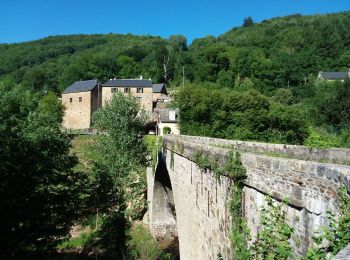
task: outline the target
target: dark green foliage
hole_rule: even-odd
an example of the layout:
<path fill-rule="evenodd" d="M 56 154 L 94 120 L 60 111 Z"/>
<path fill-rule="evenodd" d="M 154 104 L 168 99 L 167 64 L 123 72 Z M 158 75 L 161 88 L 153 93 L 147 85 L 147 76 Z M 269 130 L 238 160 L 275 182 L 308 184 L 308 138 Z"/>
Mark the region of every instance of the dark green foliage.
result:
<path fill-rule="evenodd" d="M 114 77 L 125 78 L 134 78 L 142 75 L 155 81 L 164 81 L 164 70 L 163 63 L 165 57 L 169 57 L 168 76 L 167 80 L 173 80 L 175 74 L 174 69 L 180 66 L 181 59 L 176 57 L 187 49 L 186 38 L 182 36 L 173 36 L 167 41 L 158 37 L 108 34 L 109 35 L 89 35 L 57 36 L 20 44 L 6 44 L 0 45 L 0 54 L 2 58 L 0 62 L 0 79 L 10 79 L 15 82 L 37 90 L 47 89 L 59 92 L 72 83 L 77 80 L 98 78 L 103 81 Z"/>
<path fill-rule="evenodd" d="M 48 37 L 40 40 L 19 44 L 0 44 L 0 79 L 10 78 L 16 82 L 39 90 L 45 87 L 55 91 L 59 91 L 76 80 L 96 78 L 104 80 L 114 77 L 135 77 L 141 74 L 156 81 L 179 82 L 182 76 L 182 65 L 186 67 L 185 74 L 187 80 L 194 81 L 205 81 L 218 82 L 221 86 L 232 87 L 236 78 L 250 78 L 260 86 L 263 93 L 268 92 L 272 89 L 288 86 L 297 87 L 305 83 L 305 79 L 311 74 L 315 77 L 319 71 L 338 70 L 345 70 L 349 67 L 350 21 L 350 12 L 345 12 L 336 14 L 308 16 L 295 15 L 267 20 L 260 23 L 254 23 L 251 17 L 245 18 L 243 26 L 239 28 L 234 28 L 218 37 L 209 36 L 195 40 L 188 48 L 186 38 L 181 35 L 173 35 L 164 40 L 159 37 L 109 34 L 105 35 L 81 35 Z"/>
<path fill-rule="evenodd" d="M 249 248 L 248 242 L 250 239 L 250 232 L 247 226 L 242 213 L 242 197 L 243 183 L 246 178 L 246 170 L 243 166 L 240 160 L 240 156 L 239 152 L 231 151 L 226 159 L 226 162 L 224 166 L 223 170 L 233 181 L 231 198 L 229 208 L 232 219 L 231 233 L 230 236 L 231 244 L 233 252 L 234 259 L 242 260 L 251 258 L 251 252 Z"/>
<path fill-rule="evenodd" d="M 313 90 L 313 95 L 304 101 L 301 107 L 304 111 L 304 116 L 308 118 L 310 124 L 317 127 L 311 127 L 311 133 L 315 140 L 326 139 L 330 141 L 330 145 L 327 147 L 350 147 L 350 101 L 350 81 L 346 80 L 345 82 L 338 81 L 334 82 L 316 81 L 313 86 L 308 86 Z M 319 146 L 319 144 L 313 145 L 308 140 L 307 145 L 312 146 Z"/>
<path fill-rule="evenodd" d="M 171 133 L 171 128 L 169 127 L 164 127 L 163 130 L 163 135 L 166 135 Z"/>
<path fill-rule="evenodd" d="M 285 143 L 302 144 L 307 134 L 306 124 L 302 119 L 298 112 L 295 108 L 271 102 L 268 98 L 256 91 L 251 90 L 242 92 L 215 90 L 192 85 L 180 90 L 176 97 L 176 101 L 180 109 L 180 130 L 184 134 L 210 136 L 229 139 L 250 140 Z"/>
<path fill-rule="evenodd" d="M 307 139 L 305 141 L 305 145 L 309 147 L 316 148 L 324 148 L 322 149 L 328 148 L 337 147 L 337 141 L 335 137 L 330 135 L 326 131 L 321 129 L 317 129 L 317 130 L 311 127 L 309 129 L 309 135 Z"/>
<path fill-rule="evenodd" d="M 143 131 L 146 118 L 144 113 L 140 111 L 141 107 L 137 99 L 132 96 L 125 96 L 121 93 L 116 93 L 110 102 L 106 104 L 94 114 L 94 125 L 102 134 L 100 135 L 98 147 L 103 158 L 103 162 L 111 173 L 117 177 L 122 177 L 123 175 L 136 168 L 141 164 L 145 164 L 145 156 L 146 148 L 142 140 L 141 134 Z"/>
<path fill-rule="evenodd" d="M 146 147 L 142 139 L 141 134 L 143 130 L 145 119 L 143 111 L 140 111 L 140 105 L 136 98 L 119 93 L 114 95 L 111 101 L 94 114 L 94 122 L 96 127 L 100 132 L 97 149 L 100 156 L 97 159 L 94 164 L 94 172 L 95 178 L 92 199 L 96 202 L 92 203 L 101 211 L 106 213 L 111 212 L 120 212 L 126 210 L 124 202 L 133 199 L 133 191 L 137 192 L 142 194 L 145 184 L 142 180 L 144 166 L 146 165 Z M 134 189 L 128 187 L 133 183 Z"/>
<path fill-rule="evenodd" d="M 350 147 L 349 115 L 348 106 L 349 84 L 336 83 L 332 88 L 322 84 L 314 84 L 318 71 L 346 71 L 350 65 L 349 51 L 350 43 L 350 11 L 336 14 L 308 16 L 294 15 L 266 20 L 261 23 L 254 23 L 250 17 L 246 18 L 244 26 L 233 29 L 216 38 L 212 36 L 194 40 L 188 48 L 185 36 L 174 35 L 165 40 L 158 37 L 126 35 L 81 35 L 49 37 L 41 40 L 19 44 L 0 44 L 0 79 L 15 82 L 36 90 L 50 90 L 59 92 L 76 80 L 97 78 L 103 81 L 114 77 L 133 78 L 142 75 L 156 82 L 165 82 L 172 86 L 182 85 L 182 70 L 183 66 L 186 85 L 195 82 L 212 90 L 220 88 L 225 92 L 204 90 L 198 95 L 203 95 L 182 120 L 182 129 L 184 133 L 228 138 L 301 144 L 307 136 L 303 121 L 305 117 L 309 125 L 324 129 L 329 133 L 337 135 L 339 146 Z M 238 94 L 234 91 L 230 96 L 230 89 L 239 92 L 256 90 L 277 103 L 268 102 L 268 107 L 254 106 L 233 112 L 234 105 L 222 106 L 226 102 L 235 102 L 239 99 L 248 104 L 250 94 L 254 100 L 262 97 L 253 93 Z M 189 120 L 190 114 L 194 117 Z"/>
<path fill-rule="evenodd" d="M 257 234 L 257 238 L 254 244 L 253 251 L 254 259 L 289 259 L 292 255 L 293 251 L 289 241 L 294 230 L 286 221 L 285 215 L 285 211 L 283 209 L 283 204 L 279 203 L 278 204 L 274 203 L 271 197 L 265 196 L 268 206 L 263 208 L 261 214 L 260 220 L 261 224 L 261 228 Z"/>
<path fill-rule="evenodd" d="M 154 135 L 146 135 L 143 140 L 147 148 L 147 151 L 151 158 L 151 162 L 152 168 L 153 173 L 155 173 L 159 157 L 160 156 L 162 152 L 162 148 L 163 142 L 162 137 L 158 137 Z"/>
<path fill-rule="evenodd" d="M 125 249 L 126 231 L 130 223 L 135 220 L 141 218 L 145 211 L 146 203 L 142 196 L 146 188 L 145 177 L 146 155 L 146 146 L 142 139 L 142 133 L 144 128 L 145 118 L 144 113 L 140 108 L 140 104 L 136 98 L 132 96 L 127 96 L 120 93 L 114 95 L 111 101 L 96 112 L 93 117 L 95 126 L 99 132 L 97 147 L 96 147 L 98 155 L 95 160 L 92 167 L 91 192 L 88 202 L 90 211 L 95 211 L 104 215 L 104 220 L 97 233 L 98 239 L 93 246 L 99 247 L 116 256 L 122 257 Z"/>
<path fill-rule="evenodd" d="M 216 160 L 210 159 L 208 155 L 205 154 L 200 152 L 196 152 L 193 156 L 192 159 L 196 164 L 202 171 L 214 171 L 218 166 Z"/>
<path fill-rule="evenodd" d="M 60 123 L 62 111 L 60 103 L 54 95 L 43 97 L 34 94 L 22 87 L 15 86 L 9 87 L 0 85 L 0 170 L 1 174 L 0 197 L 0 203 L 2 210 L 0 218 L 0 234 L 1 254 L 12 254 L 31 251 L 35 252 L 51 249 L 59 239 L 67 235 L 70 227 L 81 211 L 88 191 L 86 183 L 87 178 L 85 174 L 72 171 L 77 162 L 76 157 L 70 154 L 70 139 L 60 131 Z"/>
<path fill-rule="evenodd" d="M 162 260 L 171 259 L 170 255 L 165 253 L 161 250 L 159 245 L 156 239 L 152 237 L 149 230 L 141 224 L 137 224 L 131 228 L 128 233 L 129 237 L 128 244 L 128 259 L 157 259 Z"/>
<path fill-rule="evenodd" d="M 243 27 L 248 27 L 253 25 L 254 23 L 253 19 L 249 16 L 250 17 L 245 18 L 243 23 Z"/>
<path fill-rule="evenodd" d="M 343 83 L 341 82 L 329 83 L 321 84 L 318 88 L 319 92 L 322 92 L 317 96 L 315 107 L 317 114 L 321 115 L 321 120 L 331 125 L 338 126 L 338 127 L 345 126 L 350 127 L 350 78 Z M 325 88 L 322 91 L 321 88 Z"/>

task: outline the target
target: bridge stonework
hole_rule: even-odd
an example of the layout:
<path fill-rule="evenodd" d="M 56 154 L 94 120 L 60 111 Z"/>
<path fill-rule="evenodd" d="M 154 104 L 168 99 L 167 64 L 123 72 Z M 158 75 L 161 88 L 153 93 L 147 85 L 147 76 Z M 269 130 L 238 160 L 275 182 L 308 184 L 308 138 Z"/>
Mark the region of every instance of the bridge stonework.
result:
<path fill-rule="evenodd" d="M 299 256 L 305 253 L 311 242 L 311 238 L 315 230 L 321 225 L 327 224 L 326 211 L 337 212 L 337 195 L 339 187 L 343 185 L 350 191 L 350 166 L 342 165 L 350 159 L 350 150 L 344 149 L 336 149 L 320 150 L 304 147 L 234 141 L 202 137 L 180 136 L 170 136 L 164 137 L 163 156 L 170 179 L 172 188 L 172 197 L 175 205 L 177 230 L 179 242 L 180 258 L 184 260 L 191 259 L 216 259 L 219 253 L 226 259 L 232 259 L 230 242 L 229 238 L 231 218 L 228 205 L 231 198 L 232 179 L 222 176 L 219 182 L 213 173 L 200 170 L 192 158 L 195 153 L 201 152 L 219 160 L 224 163 L 226 155 L 233 149 L 241 151 L 241 161 L 247 172 L 247 177 L 243 191 L 243 213 L 254 239 L 260 225 L 260 216 L 261 208 L 266 204 L 265 195 L 270 195 L 278 202 L 285 198 L 289 198 L 289 203 L 285 208 L 287 221 L 295 228 L 291 241 L 295 255 Z M 149 200 L 153 199 L 151 192 L 149 192 Z M 150 180 L 148 184 L 150 189 L 153 184 Z M 149 211 L 150 219 L 153 213 Z M 326 161 L 331 163 L 319 162 Z"/>

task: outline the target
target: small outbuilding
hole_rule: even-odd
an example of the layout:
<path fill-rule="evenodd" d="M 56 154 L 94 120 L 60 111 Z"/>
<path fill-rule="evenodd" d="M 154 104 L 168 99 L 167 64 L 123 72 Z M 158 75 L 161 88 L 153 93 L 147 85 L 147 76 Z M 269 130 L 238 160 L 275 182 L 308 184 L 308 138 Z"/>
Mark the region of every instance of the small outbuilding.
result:
<path fill-rule="evenodd" d="M 350 78 L 350 68 L 348 72 L 319 72 L 318 79 L 321 79 L 329 81 L 337 81 L 335 80 L 343 81 L 348 78 Z"/>
<path fill-rule="evenodd" d="M 178 110 L 170 109 L 159 109 L 157 112 L 158 116 L 157 125 L 157 132 L 159 136 L 162 136 L 166 134 L 173 134 L 177 135 L 180 134 L 179 128 L 178 125 Z"/>

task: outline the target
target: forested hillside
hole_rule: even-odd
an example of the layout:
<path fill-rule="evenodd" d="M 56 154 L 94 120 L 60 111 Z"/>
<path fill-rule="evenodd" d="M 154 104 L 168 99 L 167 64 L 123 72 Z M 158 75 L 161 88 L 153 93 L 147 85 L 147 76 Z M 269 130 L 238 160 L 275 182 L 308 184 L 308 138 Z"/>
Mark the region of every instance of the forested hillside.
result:
<path fill-rule="evenodd" d="M 76 80 L 83 79 L 98 78 L 103 80 L 113 77 L 136 77 L 142 74 L 146 78 L 151 78 L 155 81 L 165 81 L 176 84 L 182 76 L 182 66 L 185 66 L 185 75 L 187 80 L 192 81 L 217 83 L 224 87 L 233 87 L 236 82 L 247 78 L 263 92 L 269 91 L 273 88 L 303 84 L 307 78 L 314 76 L 320 71 L 335 70 L 346 70 L 350 63 L 350 12 L 336 14 L 307 16 L 295 15 L 267 20 L 257 24 L 251 21 L 216 38 L 211 36 L 194 40 L 192 44 L 187 49 L 186 37 L 178 35 L 163 40 L 159 37 L 109 34 L 105 35 L 89 35 L 55 36 L 31 42 L 16 44 L 0 44 L 0 77 L 37 89 L 45 88 L 59 91 Z"/>
<path fill-rule="evenodd" d="M 36 41 L 18 44 L 0 45 L 0 74 L 2 79 L 6 79 L 32 88 L 36 90 L 40 90 L 45 89 L 59 92 L 68 85 L 77 80 L 84 79 L 98 78 L 102 80 L 106 80 L 113 77 L 125 78 L 126 77 L 135 77 L 142 74 L 146 77 L 151 77 L 157 79 L 161 79 L 160 70 L 162 64 L 158 64 L 160 59 L 164 59 L 160 55 L 165 45 L 166 41 L 158 37 L 108 34 L 110 35 L 86 35 L 60 36 L 50 37 Z"/>
<path fill-rule="evenodd" d="M 174 92 L 174 105 L 180 109 L 179 123 L 182 134 L 213 136 L 222 138 L 291 144 L 303 144 L 313 147 L 350 147 L 350 80 L 331 82 L 317 80 L 318 71 L 347 71 L 350 66 L 350 12 L 336 14 L 307 16 L 296 15 L 268 20 L 257 24 L 250 18 L 246 18 L 242 27 L 235 28 L 217 38 L 210 36 L 195 40 L 188 46 L 185 36 L 175 35 L 163 40 L 159 37 L 109 34 L 105 35 L 88 35 L 54 36 L 35 41 L 16 44 L 0 44 L 0 204 L 5 210 L 0 216 L 0 256 L 27 254 L 46 254 L 62 250 L 78 249 L 80 253 L 99 255 L 105 254 L 125 259 L 170 259 L 148 232 L 134 223 L 143 217 L 147 204 L 144 197 L 146 188 L 145 169 L 156 161 L 158 148 L 162 143 L 153 136 L 140 135 L 147 120 L 136 97 L 119 94 L 94 114 L 93 123 L 97 131 L 104 133 L 90 139 L 75 139 L 73 143 L 61 127 L 64 110 L 58 97 L 63 89 L 75 81 L 83 79 L 135 78 L 141 75 L 156 82 L 165 82 Z M 77 236 L 71 237 L 70 228 L 78 226 L 86 228 Z M 337 236 L 350 233 L 335 231 Z M 181 88 L 184 70 L 185 86 Z M 78 146 L 82 140 L 90 144 Z"/>
<path fill-rule="evenodd" d="M 348 87 L 338 87 L 333 84 L 317 84 L 316 78 L 319 71 L 347 71 L 350 66 L 350 11 L 336 14 L 307 16 L 295 15 L 267 20 L 257 24 L 250 18 L 245 19 L 242 26 L 233 29 L 216 38 L 212 36 L 196 39 L 188 47 L 185 35 L 174 35 L 165 40 L 159 37 L 109 34 L 105 35 L 88 35 L 54 36 L 31 42 L 0 45 L 0 79 L 7 84 L 19 84 L 24 87 L 43 93 L 43 90 L 59 93 L 70 84 L 78 80 L 98 78 L 103 81 L 112 78 L 135 78 L 141 75 L 145 78 L 152 78 L 153 82 L 166 82 L 168 86 L 177 87 L 182 84 L 183 68 L 186 84 L 191 90 L 180 93 L 177 100 L 178 106 L 182 108 L 180 126 L 183 134 L 209 135 L 218 137 L 302 144 L 311 133 L 310 127 L 316 128 L 317 136 L 331 134 L 341 135 L 341 141 L 331 142 L 332 146 L 350 146 L 349 121 Z M 242 92 L 242 107 L 238 108 L 223 106 L 226 101 L 220 100 L 235 96 L 238 92 Z M 252 101 L 259 105 L 262 99 L 267 105 L 256 107 L 252 106 Z M 251 109 L 260 115 L 249 119 Z M 244 120 L 238 120 L 238 112 L 243 114 Z M 339 97 L 342 101 L 336 102 L 334 97 Z M 249 98 L 251 91 L 256 91 L 254 95 Z M 204 90 L 196 92 L 197 87 Z"/>

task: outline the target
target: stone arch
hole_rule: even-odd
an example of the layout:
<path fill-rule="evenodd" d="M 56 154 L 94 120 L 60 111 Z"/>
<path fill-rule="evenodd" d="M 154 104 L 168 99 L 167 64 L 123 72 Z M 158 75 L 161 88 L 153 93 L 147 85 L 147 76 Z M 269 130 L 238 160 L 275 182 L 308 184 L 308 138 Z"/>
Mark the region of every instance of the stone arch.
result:
<path fill-rule="evenodd" d="M 148 209 L 149 217 L 149 224 L 152 235 L 159 241 L 162 248 L 166 248 L 173 253 L 178 254 L 179 251 L 178 246 L 178 238 L 175 206 L 171 182 L 166 165 L 161 154 L 159 154 L 158 163 L 154 173 L 150 171 L 148 173 L 148 191 L 149 211 Z"/>

